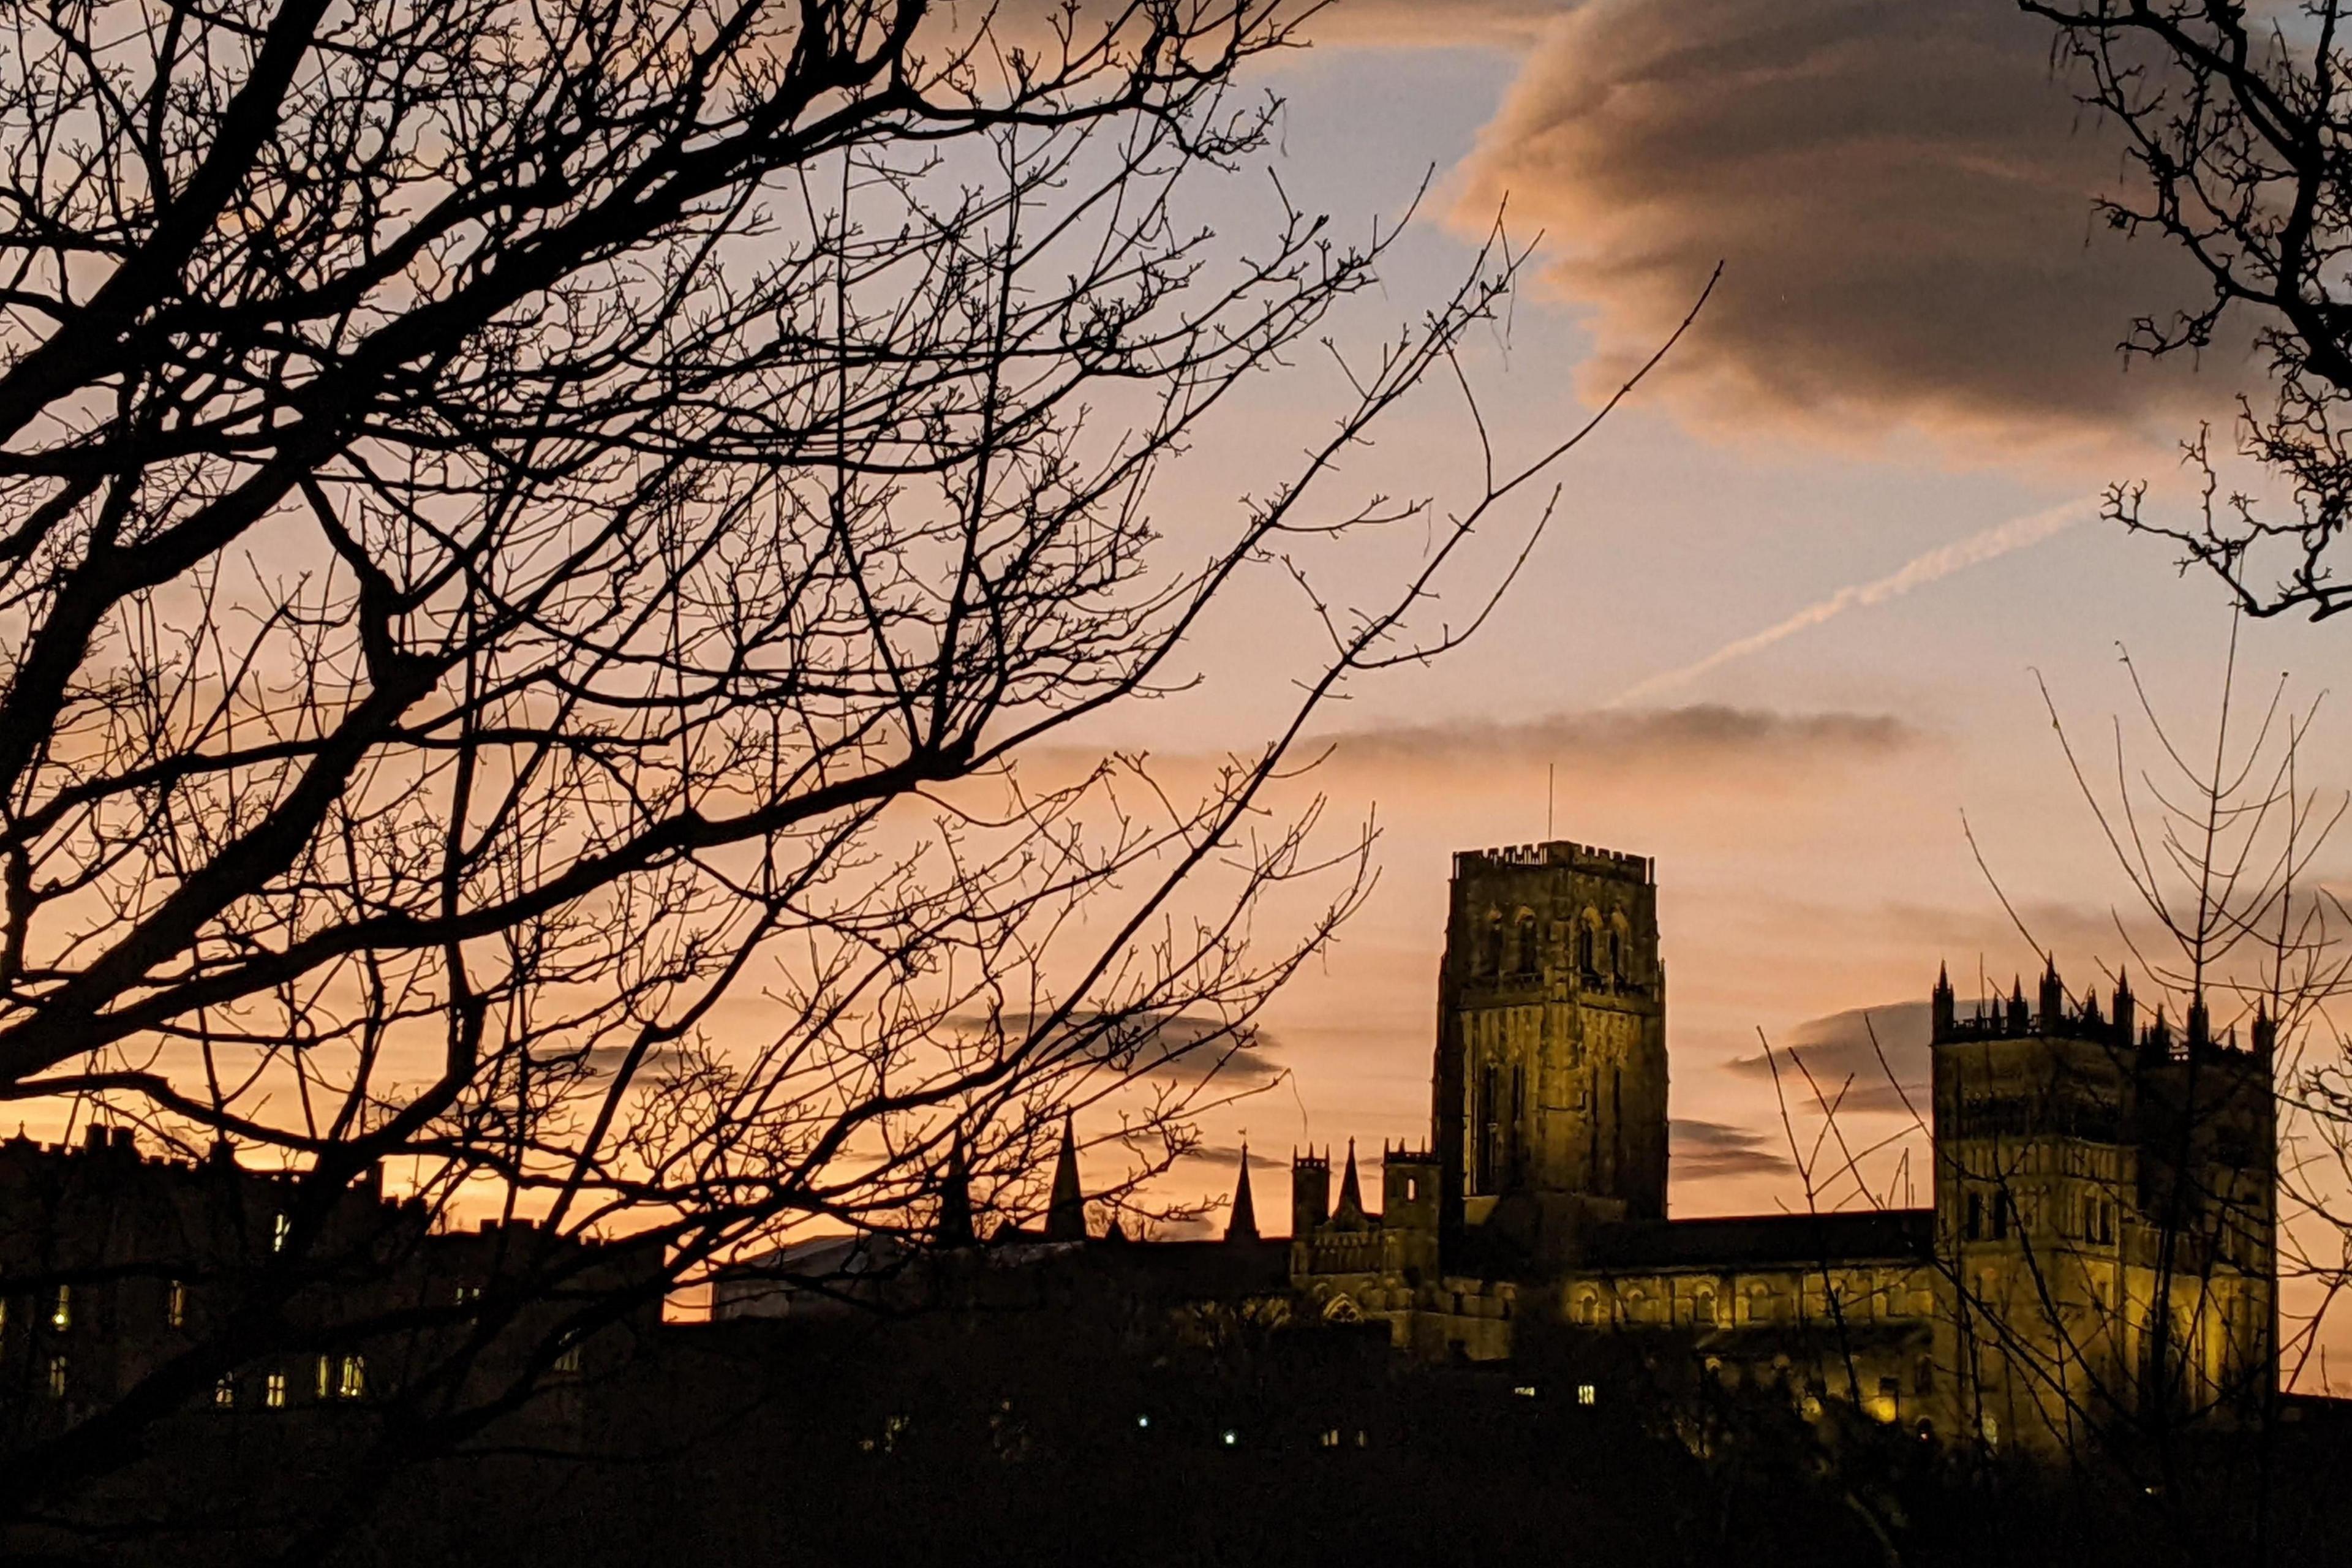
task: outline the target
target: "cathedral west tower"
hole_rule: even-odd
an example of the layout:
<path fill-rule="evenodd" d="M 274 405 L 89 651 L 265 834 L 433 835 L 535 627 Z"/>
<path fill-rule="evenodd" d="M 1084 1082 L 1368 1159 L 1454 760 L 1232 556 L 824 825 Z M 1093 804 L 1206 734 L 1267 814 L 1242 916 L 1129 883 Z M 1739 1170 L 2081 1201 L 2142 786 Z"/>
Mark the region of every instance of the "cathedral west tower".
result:
<path fill-rule="evenodd" d="M 1538 1257 L 1567 1258 L 1591 1224 L 1664 1218 L 1667 1168 L 1667 1068 L 1653 865 L 1647 858 L 1563 841 L 1458 853 L 1454 858 L 1439 1003 L 1433 1114 L 1443 1228 L 1456 1238 L 1485 1234 Z"/>

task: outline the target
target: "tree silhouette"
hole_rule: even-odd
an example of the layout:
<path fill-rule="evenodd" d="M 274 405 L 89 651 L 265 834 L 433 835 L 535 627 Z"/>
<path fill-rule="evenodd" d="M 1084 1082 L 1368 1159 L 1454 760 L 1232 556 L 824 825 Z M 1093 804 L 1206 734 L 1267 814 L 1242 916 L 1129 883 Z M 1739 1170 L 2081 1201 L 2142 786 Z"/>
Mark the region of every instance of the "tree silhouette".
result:
<path fill-rule="evenodd" d="M 2082 100 L 2121 127 L 2137 178 L 2097 207 L 2113 227 L 2179 246 L 2200 268 L 2210 291 L 2168 319 L 2140 318 L 2123 346 L 2152 356 L 2202 351 L 2226 316 L 2249 321 L 2275 383 L 2269 407 L 2240 399 L 2239 451 L 2286 491 L 2284 498 L 2221 490 L 2205 435 L 2187 447 L 2207 480 L 2201 518 L 2170 522 L 2146 512 L 2144 484 L 2117 485 L 2108 492 L 2108 514 L 2133 529 L 2169 540 L 2221 577 L 2244 612 L 2260 616 L 2297 611 L 2320 620 L 2352 607 L 2352 586 L 2336 564 L 2352 492 L 2352 459 L 2342 422 L 2352 394 L 2352 310 L 2343 294 L 2343 264 L 2352 241 L 2352 193 L 2344 160 L 2352 134 L 2341 0 L 2312 0 L 2253 16 L 2237 0 L 2019 0 L 2022 9 L 2056 27 L 2055 51 L 2083 82 Z"/>
<path fill-rule="evenodd" d="M 1433 371 L 1477 411 L 1454 350 L 1509 287 L 1520 257 L 1495 233 L 1456 290 L 1367 353 L 1339 356 L 1348 391 L 1318 441 L 1223 517 L 1154 522 L 1154 489 L 1243 384 L 1282 366 L 1374 279 L 1392 229 L 1351 245 L 1280 193 L 1271 226 L 1237 243 L 1187 217 L 1192 188 L 1258 160 L 1279 106 L 1235 89 L 1247 62 L 1296 42 L 1294 17 L 1254 0 L 1165 0 L 1003 15 L 871 0 L 285 0 L 271 10 L 101 3 L 17 16 L 0 42 L 7 187 L 0 217 L 0 1087 L 289 1174 L 278 1244 L 207 1280 L 202 1331 L 68 1426 L 26 1426 L 0 1479 L 0 1512 L 19 1515 L 130 1459 L 148 1427 L 274 1349 L 400 1331 L 439 1348 L 407 1381 L 370 1390 L 381 1420 L 357 1488 L 530 1402 L 570 1346 L 814 1222 L 904 1234 L 928 1225 L 951 1147 L 977 1207 L 1018 1211 L 1065 1111 L 1125 1091 L 1133 1184 L 1184 1151 L 1201 1087 L 1168 1088 L 1166 1059 L 1239 1049 L 1266 996 L 1353 909 L 1368 883 L 1369 832 L 1318 835 L 1318 805 L 1271 817 L 1265 795 L 1310 713 L 1353 678 L 1445 651 L 1481 620 L 1559 500 L 1546 474 L 1592 424 L 1514 466 L 1479 437 L 1460 505 L 1337 495 L 1341 461 Z M 1028 768 L 1042 747 L 1084 748 L 1092 720 L 1191 682 L 1221 604 L 1254 580 L 1301 595 L 1316 652 L 1265 738 L 1188 796 L 1129 754 Z M 437 1217 L 512 1216 L 499 1289 L 467 1299 L 386 1301 L 331 1288 L 372 1256 L 335 1219 L 354 1184 L 380 1178 Z M 1412 548 L 1375 552 L 1347 598 L 1320 585 L 1329 563 L 1400 534 Z M 1305 884 L 1312 913 L 1255 942 L 1269 898 Z M 578 1242 L 633 1237 L 625 1285 Z M 1504 566 L 1478 568 L 1465 542 L 1507 523 Z M 1467 607 L 1424 626 L 1440 589 L 1468 574 Z"/>

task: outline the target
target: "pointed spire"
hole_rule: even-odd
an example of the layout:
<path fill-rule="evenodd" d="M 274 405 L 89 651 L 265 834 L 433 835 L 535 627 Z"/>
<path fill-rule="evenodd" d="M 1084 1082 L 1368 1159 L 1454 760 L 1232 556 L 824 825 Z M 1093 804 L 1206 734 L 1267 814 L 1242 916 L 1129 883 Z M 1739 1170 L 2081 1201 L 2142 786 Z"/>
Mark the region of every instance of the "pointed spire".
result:
<path fill-rule="evenodd" d="M 1063 1137 L 1057 1159 L 1045 1226 L 1046 1238 L 1056 1241 L 1082 1241 L 1087 1238 L 1084 1196 L 1080 1182 L 1072 1118 L 1066 1113 Z"/>
<path fill-rule="evenodd" d="M 972 1246 L 976 1240 L 971 1205 L 970 1177 L 962 1135 L 959 1130 L 951 1140 L 946 1168 L 940 1184 L 939 1204 L 934 1230 L 934 1243 L 940 1247 L 961 1247 Z"/>
<path fill-rule="evenodd" d="M 2007 1022 L 2009 1034 L 2022 1035 L 2027 1032 L 2029 1014 L 2021 985 L 2021 976 L 2013 978 L 2012 994 L 2008 1005 Z"/>
<path fill-rule="evenodd" d="M 1364 1215 L 1361 1199 L 1354 1140 L 1351 1137 L 1337 1208 L 1338 1216 L 1362 1218 Z"/>
<path fill-rule="evenodd" d="M 2258 1055 L 2266 1056 L 2272 1053 L 2275 1045 L 2276 1025 L 2267 1013 L 2266 998 L 2258 997 L 2257 1009 L 2251 1031 L 2251 1047 Z"/>
<path fill-rule="evenodd" d="M 1228 1242 L 1254 1242 L 1259 1238 L 1255 1215 L 1255 1206 L 1250 1179 L 1248 1149 L 1244 1140 L 1242 1147 L 1239 1171 L 1225 1237 Z"/>
<path fill-rule="evenodd" d="M 1938 977 L 1931 995 L 1931 1042 L 1939 1043 L 1951 1039 L 1956 1034 L 1956 1006 L 1954 994 L 1949 981 L 1948 965 L 1939 962 Z"/>

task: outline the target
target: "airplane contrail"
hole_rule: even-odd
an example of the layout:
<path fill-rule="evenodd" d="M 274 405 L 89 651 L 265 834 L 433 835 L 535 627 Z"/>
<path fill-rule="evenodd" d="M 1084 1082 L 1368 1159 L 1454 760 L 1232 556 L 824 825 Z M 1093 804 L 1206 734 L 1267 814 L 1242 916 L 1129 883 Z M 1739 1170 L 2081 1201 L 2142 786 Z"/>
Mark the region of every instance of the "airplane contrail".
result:
<path fill-rule="evenodd" d="M 1766 629 L 1727 644 L 1691 664 L 1645 679 L 1612 699 L 1605 707 L 1617 708 L 1638 702 L 1831 619 L 1850 609 L 1876 605 L 1965 569 L 2039 542 L 2095 514 L 2095 503 L 2090 499 L 2076 499 L 2032 514 L 2016 518 L 1917 556 L 1890 574 L 1864 584 L 1848 585 Z"/>

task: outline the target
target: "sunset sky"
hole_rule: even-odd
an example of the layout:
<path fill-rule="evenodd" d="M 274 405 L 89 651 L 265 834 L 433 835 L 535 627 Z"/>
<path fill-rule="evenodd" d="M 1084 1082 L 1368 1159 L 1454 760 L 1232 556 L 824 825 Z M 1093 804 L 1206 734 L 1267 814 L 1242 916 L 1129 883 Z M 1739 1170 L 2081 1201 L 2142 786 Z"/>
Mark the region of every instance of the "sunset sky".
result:
<path fill-rule="evenodd" d="M 2095 222 L 2090 198 L 2126 175 L 2116 143 L 2053 77 L 2046 35 L 2004 0 L 1920 6 L 1844 0 L 1600 0 L 1589 5 L 1341 5 L 1261 85 L 1286 99 L 1277 170 L 1292 198 L 1356 233 L 1433 181 L 1381 292 L 1334 337 L 1367 343 L 1457 278 L 1499 208 L 1512 235 L 1541 239 L 1528 283 L 1467 364 L 1498 447 L 1527 452 L 1569 430 L 1674 328 L 1720 259 L 1722 284 L 1666 366 L 1559 469 L 1562 505 L 1508 598 L 1467 647 L 1437 663 L 1360 684 L 1317 726 L 1338 745 L 1316 780 L 1339 818 L 1378 818 L 1381 880 L 1370 908 L 1269 1017 L 1270 1057 L 1293 1078 L 1210 1129 L 1222 1150 L 1244 1130 L 1261 1155 L 1260 1214 L 1284 1214 L 1290 1146 L 1426 1136 L 1433 993 L 1449 851 L 1542 837 L 1550 765 L 1555 835 L 1655 857 L 1669 991 L 1676 1215 L 1751 1211 L 1801 1202 L 1757 1040 L 1853 1039 L 1865 1007 L 1916 1057 L 1938 961 L 1969 990 L 1980 964 L 2001 986 L 2035 962 L 1970 853 L 1963 813 L 2006 893 L 2078 984 L 2121 951 L 2108 910 L 2129 897 L 2044 713 L 2035 672 L 2111 777 L 2115 714 L 2136 760 L 2154 760 L 2117 649 L 2126 647 L 2179 732 L 2208 747 L 2231 622 L 2217 585 L 2095 515 L 2103 485 L 2140 479 L 2176 517 L 2195 500 L 2178 445 L 2260 381 L 2242 338 L 2189 363 L 2125 363 L 2115 350 L 2135 314 L 2196 301 L 2180 260 L 2154 239 L 2128 244 Z M 1136 716 L 1118 739 L 1171 756 L 1253 744 L 1289 690 L 1234 677 L 1305 642 L 1295 605 L 1272 597 L 1217 633 L 1202 695 Z M 1275 469 L 1307 438 L 1333 377 L 1311 364 L 1265 395 L 1223 453 L 1173 475 L 1160 504 L 1180 538 L 1186 508 L 1231 506 L 1234 474 Z M 1458 391 L 1439 388 L 1412 407 L 1349 479 L 1446 504 L 1477 455 Z M 2241 678 L 2264 696 L 2284 671 L 2305 701 L 2328 687 L 2346 633 L 2275 621 L 2242 628 Z M 2352 731 L 2322 710 L 2301 780 L 2326 791 L 2352 775 Z M 1245 176 L 1211 217 L 1236 227 L 1263 216 Z M 1193 1184 L 1222 1194 L 1230 1173 L 1199 1169 Z"/>

